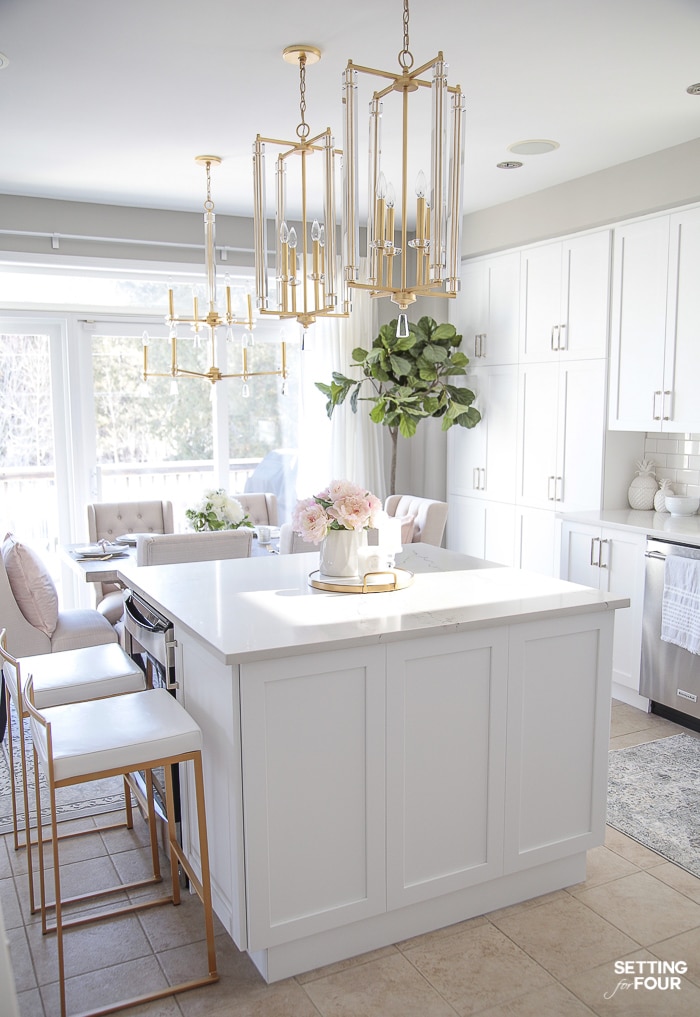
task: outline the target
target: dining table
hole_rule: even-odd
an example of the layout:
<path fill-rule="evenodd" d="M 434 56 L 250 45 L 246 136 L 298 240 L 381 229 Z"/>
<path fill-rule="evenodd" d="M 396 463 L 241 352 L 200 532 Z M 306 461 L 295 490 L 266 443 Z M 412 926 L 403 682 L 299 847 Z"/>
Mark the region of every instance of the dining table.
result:
<path fill-rule="evenodd" d="M 62 545 L 60 549 L 63 558 L 87 583 L 118 583 L 118 567 L 127 563 L 136 564 L 136 535 L 129 535 L 112 542 L 85 542 Z M 260 541 L 257 528 L 254 528 L 251 546 L 250 557 L 266 557 L 271 554 L 279 554 L 279 527 L 267 527 L 269 534 L 269 540 Z"/>

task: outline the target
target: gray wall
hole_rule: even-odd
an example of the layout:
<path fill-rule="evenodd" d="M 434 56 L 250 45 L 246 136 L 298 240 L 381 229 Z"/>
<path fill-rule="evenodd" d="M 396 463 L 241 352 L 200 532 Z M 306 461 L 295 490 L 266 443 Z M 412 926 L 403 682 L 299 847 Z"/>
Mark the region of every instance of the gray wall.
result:
<path fill-rule="evenodd" d="M 468 257 L 518 246 L 595 227 L 700 200 L 700 138 L 693 141 L 588 175 L 507 203 L 476 212 L 465 217 L 463 233 L 463 256 Z"/>

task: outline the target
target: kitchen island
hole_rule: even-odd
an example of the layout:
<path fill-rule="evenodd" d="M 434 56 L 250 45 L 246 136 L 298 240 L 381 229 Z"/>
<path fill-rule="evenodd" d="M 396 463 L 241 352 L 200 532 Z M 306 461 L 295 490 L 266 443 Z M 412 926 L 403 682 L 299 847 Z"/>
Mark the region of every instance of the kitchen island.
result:
<path fill-rule="evenodd" d="M 179 698 L 203 729 L 205 779 L 215 911 L 239 948 L 248 951 L 265 979 L 273 981 L 584 880 L 586 851 L 604 840 L 613 619 L 625 599 L 420 544 L 407 547 L 396 563 L 416 574 L 412 585 L 402 591 L 362 595 L 323 592 L 309 587 L 308 574 L 319 567 L 317 554 L 120 569 L 122 581 L 174 623 Z M 190 799 L 186 782 L 183 791 L 183 835 L 187 848 Z"/>

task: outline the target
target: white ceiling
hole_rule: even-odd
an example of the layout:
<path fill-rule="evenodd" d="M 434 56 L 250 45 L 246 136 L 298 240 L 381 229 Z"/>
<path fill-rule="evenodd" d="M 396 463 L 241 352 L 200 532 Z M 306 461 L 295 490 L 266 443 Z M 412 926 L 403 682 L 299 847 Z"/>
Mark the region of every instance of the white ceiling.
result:
<path fill-rule="evenodd" d="M 198 211 L 203 202 L 203 171 L 194 162 L 194 155 L 214 152 L 225 160 L 212 179 L 217 212 L 250 214 L 252 203 L 251 145 L 256 134 L 293 140 L 299 117 L 298 71 L 282 60 L 281 51 L 290 44 L 305 43 L 322 48 L 322 61 L 307 70 L 307 119 L 315 134 L 330 125 L 341 145 L 341 74 L 348 60 L 394 72 L 402 40 L 402 0 L 0 0 L 0 49 L 10 61 L 0 73 L 0 193 Z M 460 84 L 467 97 L 465 213 L 493 205 L 700 137 L 700 97 L 687 94 L 686 87 L 700 80 L 700 0 L 411 0 L 410 47 L 418 66 L 444 50 L 451 84 Z M 524 157 L 522 170 L 498 170 L 495 164 L 511 157 L 507 145 L 528 138 L 554 139 L 561 145 L 552 154 Z"/>

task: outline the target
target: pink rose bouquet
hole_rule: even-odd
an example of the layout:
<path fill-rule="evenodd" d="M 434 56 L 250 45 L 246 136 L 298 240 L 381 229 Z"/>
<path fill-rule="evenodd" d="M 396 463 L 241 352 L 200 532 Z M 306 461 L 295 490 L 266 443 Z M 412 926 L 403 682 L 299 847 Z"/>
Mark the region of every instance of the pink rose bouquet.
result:
<path fill-rule="evenodd" d="M 331 530 L 362 530 L 375 525 L 375 519 L 382 510 L 382 503 L 376 496 L 350 481 L 334 480 L 324 490 L 313 496 L 298 502 L 292 515 L 292 524 L 295 532 L 299 533 L 306 542 L 318 543 L 325 538 Z"/>

